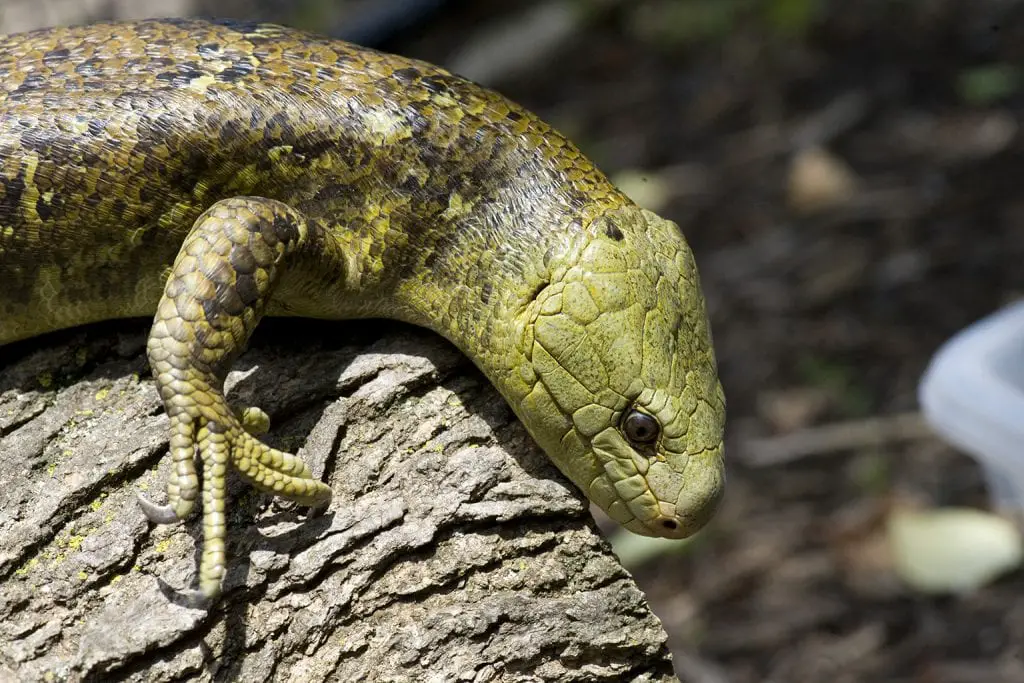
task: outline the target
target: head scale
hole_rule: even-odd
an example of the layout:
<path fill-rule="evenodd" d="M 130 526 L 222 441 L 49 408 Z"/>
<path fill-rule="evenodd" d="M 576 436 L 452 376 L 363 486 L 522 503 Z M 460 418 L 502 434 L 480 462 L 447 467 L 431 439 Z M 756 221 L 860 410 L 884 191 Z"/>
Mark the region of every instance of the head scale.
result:
<path fill-rule="evenodd" d="M 529 388 L 516 410 L 533 435 L 565 474 L 614 519 L 639 534 L 682 539 L 700 529 L 716 510 L 724 487 L 723 442 L 725 403 L 716 368 L 705 307 L 693 258 L 678 226 L 633 205 L 609 213 L 594 221 L 579 239 L 549 260 L 550 281 L 530 308 L 527 347 L 529 366 L 524 373 Z"/>

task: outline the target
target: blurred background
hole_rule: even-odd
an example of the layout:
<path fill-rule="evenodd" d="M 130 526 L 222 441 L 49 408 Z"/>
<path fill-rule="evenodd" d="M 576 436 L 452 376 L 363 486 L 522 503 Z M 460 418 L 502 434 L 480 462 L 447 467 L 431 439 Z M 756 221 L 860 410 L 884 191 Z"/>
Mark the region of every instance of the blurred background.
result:
<path fill-rule="evenodd" d="M 177 15 L 211 15 L 274 20 L 432 61 L 506 93 L 562 130 L 639 202 L 679 222 L 695 250 L 711 312 L 718 356 L 729 403 L 729 489 L 722 511 L 710 528 L 689 544 L 649 544 L 614 535 L 613 543 L 663 620 L 681 679 L 696 683 L 902 681 L 928 683 L 1024 681 L 1024 577 L 1014 539 L 1003 538 L 997 568 L 977 576 L 942 553 L 954 540 L 942 524 L 916 537 L 921 511 L 953 506 L 988 510 L 985 482 L 977 463 L 937 439 L 918 414 L 916 387 L 931 356 L 948 336 L 1024 294 L 1024 144 L 1019 126 L 1024 105 L 1024 3 L 1013 0 L 290 0 L 0 0 L 0 30 L 12 31 L 98 19 Z M 947 577 L 923 581 L 917 562 Z M 899 529 L 912 529 L 913 544 L 901 546 Z M 966 525 L 968 538 L 989 534 Z"/>

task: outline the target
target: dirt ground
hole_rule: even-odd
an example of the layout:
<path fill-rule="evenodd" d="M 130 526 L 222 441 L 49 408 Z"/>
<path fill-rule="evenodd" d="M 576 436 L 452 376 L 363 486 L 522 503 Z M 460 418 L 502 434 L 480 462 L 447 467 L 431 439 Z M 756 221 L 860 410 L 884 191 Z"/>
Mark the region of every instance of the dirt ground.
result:
<path fill-rule="evenodd" d="M 886 513 L 910 500 L 929 505 L 987 505 L 981 474 L 973 461 L 913 427 L 917 383 L 932 353 L 954 332 L 1024 293 L 1024 139 L 1018 129 L 1024 107 L 1024 4 L 1008 0 L 966 0 L 819 2 L 812 0 L 644 0 L 591 2 L 585 16 L 551 37 L 537 24 L 515 27 L 544 3 L 451 2 L 441 14 L 385 43 L 384 48 L 444 63 L 470 64 L 492 84 L 563 129 L 602 166 L 682 225 L 696 252 L 707 294 L 730 415 L 728 496 L 713 527 L 684 552 L 659 556 L 633 569 L 668 631 L 681 678 L 696 683 L 787 681 L 948 683 L 1024 681 L 1024 572 L 1018 571 L 967 597 L 930 597 L 910 591 L 894 576 L 884 537 Z M 860 425 L 839 447 L 766 457 L 772 439 L 788 435 L 798 445 L 811 428 L 836 423 Z M 520 56 L 486 46 L 502 44 L 487 31 L 499 24 L 531 46 Z"/>

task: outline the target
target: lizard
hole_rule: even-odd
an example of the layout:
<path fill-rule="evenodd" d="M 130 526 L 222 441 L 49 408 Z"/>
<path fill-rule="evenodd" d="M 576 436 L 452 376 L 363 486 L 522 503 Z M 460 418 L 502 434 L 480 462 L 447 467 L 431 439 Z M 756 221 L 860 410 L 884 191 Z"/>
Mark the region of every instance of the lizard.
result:
<path fill-rule="evenodd" d="M 227 566 L 226 477 L 230 469 L 259 489 L 312 508 L 329 505 L 332 491 L 299 457 L 264 444 L 265 413 L 233 411 L 223 392 L 225 377 L 264 315 L 327 319 L 391 318 L 432 330 L 449 340 L 479 368 L 561 472 L 613 519 L 634 533 L 665 538 L 688 538 L 711 519 L 723 495 L 725 403 L 695 259 L 679 225 L 635 204 L 562 134 L 504 96 L 431 64 L 280 26 L 231 20 L 155 19 L 36 30 L 0 39 L 0 345 L 102 320 L 154 316 L 146 352 L 169 423 L 169 471 L 165 506 L 139 497 L 143 510 L 155 524 L 182 521 L 201 503 L 202 534 L 195 599 L 216 599 Z"/>

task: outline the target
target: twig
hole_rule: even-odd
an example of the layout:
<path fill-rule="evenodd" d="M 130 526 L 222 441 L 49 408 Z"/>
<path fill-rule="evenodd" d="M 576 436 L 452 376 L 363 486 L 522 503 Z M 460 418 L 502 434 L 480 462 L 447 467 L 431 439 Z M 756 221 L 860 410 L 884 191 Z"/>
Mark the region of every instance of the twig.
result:
<path fill-rule="evenodd" d="M 771 437 L 748 439 L 739 447 L 739 457 L 750 467 L 767 467 L 779 465 L 806 457 L 846 450 L 883 445 L 890 443 L 934 438 L 935 434 L 918 411 L 895 415 L 877 417 L 812 427 L 793 433 Z"/>

